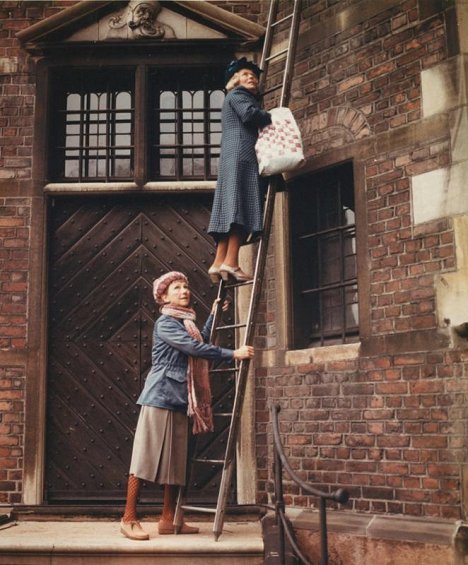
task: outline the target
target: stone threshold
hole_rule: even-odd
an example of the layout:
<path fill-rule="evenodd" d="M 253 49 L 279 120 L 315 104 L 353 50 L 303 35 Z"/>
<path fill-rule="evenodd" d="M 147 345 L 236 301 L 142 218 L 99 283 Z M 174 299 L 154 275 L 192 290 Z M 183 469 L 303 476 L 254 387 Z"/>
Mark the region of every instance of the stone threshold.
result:
<path fill-rule="evenodd" d="M 142 526 L 150 534 L 150 539 L 143 541 L 130 540 L 120 534 L 120 521 L 63 521 L 19 522 L 10 522 L 0 527 L 0 565 L 11 564 L 11 558 L 15 558 L 15 564 L 44 563 L 76 563 L 78 558 L 80 563 L 150 563 L 175 563 L 249 563 L 261 564 L 263 560 L 263 542 L 260 522 L 228 522 L 224 524 L 223 532 L 218 541 L 214 540 L 211 523 L 201 522 L 195 524 L 201 529 L 198 535 L 158 535 L 156 521 L 142 521 Z"/>

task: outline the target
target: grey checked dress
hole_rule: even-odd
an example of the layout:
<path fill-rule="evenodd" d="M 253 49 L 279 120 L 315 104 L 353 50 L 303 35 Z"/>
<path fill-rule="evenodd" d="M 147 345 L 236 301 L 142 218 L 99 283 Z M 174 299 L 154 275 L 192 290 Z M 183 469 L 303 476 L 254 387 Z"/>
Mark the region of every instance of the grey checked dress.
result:
<path fill-rule="evenodd" d="M 245 242 L 255 239 L 262 231 L 263 198 L 266 181 L 259 176 L 255 147 L 259 127 L 263 127 L 271 123 L 271 118 L 269 113 L 261 109 L 259 98 L 244 87 L 238 86 L 228 93 L 224 101 L 222 112 L 222 134 L 219 172 L 208 231 L 217 242 L 227 236 L 233 224 L 242 227 L 245 234 Z"/>

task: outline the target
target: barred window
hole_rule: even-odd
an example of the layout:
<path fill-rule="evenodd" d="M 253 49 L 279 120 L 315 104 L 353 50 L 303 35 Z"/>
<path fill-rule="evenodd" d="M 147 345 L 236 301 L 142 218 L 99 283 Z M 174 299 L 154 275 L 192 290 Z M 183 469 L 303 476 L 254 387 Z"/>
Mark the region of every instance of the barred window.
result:
<path fill-rule="evenodd" d="M 290 191 L 292 277 L 293 281 L 293 347 L 302 348 L 352 342 L 358 340 L 358 304 L 356 258 L 356 235 L 353 172 L 351 162 L 328 170 L 302 177 L 292 184 Z"/>
<path fill-rule="evenodd" d="M 217 175 L 221 136 L 221 110 L 225 92 L 220 87 L 219 75 L 211 70 L 192 69 L 183 69 L 155 70 L 152 74 L 151 127 L 151 177 L 165 179 L 214 179 Z"/>
<path fill-rule="evenodd" d="M 130 181 L 136 178 L 136 162 L 140 163 L 139 177 L 150 181 L 167 180 L 211 180 L 217 177 L 221 138 L 221 112 L 224 96 L 221 68 L 205 66 L 201 68 L 168 67 L 164 68 L 149 68 L 138 75 L 140 81 L 145 72 L 148 76 L 140 84 L 140 88 L 147 89 L 144 96 L 138 96 L 138 100 L 145 100 L 145 107 L 136 105 L 137 75 L 135 69 L 56 69 L 53 74 L 51 101 L 49 179 L 56 182 L 111 181 Z M 145 132 L 136 137 L 137 123 L 146 125 L 137 131 Z"/>
<path fill-rule="evenodd" d="M 133 72 L 125 71 L 120 72 L 90 71 L 77 70 L 55 76 L 52 100 L 56 112 L 52 124 L 52 143 L 51 176 L 53 180 L 81 181 L 131 179 L 133 175 L 134 161 L 134 131 L 135 113 Z"/>

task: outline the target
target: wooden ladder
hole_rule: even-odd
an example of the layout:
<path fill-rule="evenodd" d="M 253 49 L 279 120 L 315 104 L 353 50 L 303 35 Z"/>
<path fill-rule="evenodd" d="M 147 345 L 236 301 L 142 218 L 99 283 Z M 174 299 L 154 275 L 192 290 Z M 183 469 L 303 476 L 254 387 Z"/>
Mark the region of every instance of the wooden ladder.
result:
<path fill-rule="evenodd" d="M 214 317 L 211 341 L 214 342 L 218 333 L 223 331 L 244 329 L 243 345 L 253 345 L 256 316 L 261 294 L 274 209 L 275 196 L 282 176 L 277 176 L 270 179 L 265 201 L 262 236 L 258 245 L 254 272 L 252 281 L 240 283 L 220 282 L 218 293 L 219 302 Z M 240 422 L 250 363 L 249 359 L 240 361 L 234 369 L 214 369 L 210 371 L 211 375 L 234 370 L 236 375 L 236 390 L 231 414 L 221 414 L 230 418 L 230 424 L 224 459 L 219 460 L 209 459 L 193 459 L 191 464 L 196 463 L 222 466 L 222 474 L 216 508 L 193 506 L 185 504 L 186 494 L 186 487 L 180 487 L 174 520 L 175 532 L 181 531 L 184 510 L 195 512 L 203 512 L 215 515 L 213 529 L 214 537 L 217 542 L 222 532 L 228 497 L 231 486 Z M 278 106 L 288 105 L 299 24 L 301 0 L 294 0 L 292 12 L 283 18 L 277 19 L 279 0 L 271 1 L 260 67 L 264 70 L 261 84 L 264 84 L 270 64 L 276 60 L 286 59 L 282 73 L 282 83 L 268 90 L 265 94 L 281 89 Z M 231 325 L 219 325 L 221 316 L 222 303 L 227 291 L 242 286 L 250 286 L 251 290 L 248 310 L 245 322 Z M 278 27 L 289 23 L 289 31 L 285 47 L 272 54 L 273 36 Z"/>

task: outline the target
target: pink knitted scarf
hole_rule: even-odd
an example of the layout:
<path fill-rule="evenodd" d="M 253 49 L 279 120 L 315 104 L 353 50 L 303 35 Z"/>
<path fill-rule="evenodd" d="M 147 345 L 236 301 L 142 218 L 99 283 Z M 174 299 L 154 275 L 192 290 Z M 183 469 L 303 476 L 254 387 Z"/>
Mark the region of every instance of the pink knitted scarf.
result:
<path fill-rule="evenodd" d="M 194 434 L 204 433 L 213 431 L 213 418 L 211 404 L 212 399 L 211 394 L 208 366 L 208 361 L 200 357 L 189 356 L 188 361 L 187 377 L 188 395 L 188 414 L 193 420 L 193 426 L 192 430 Z M 203 341 L 202 335 L 195 324 L 196 314 L 193 309 L 178 306 L 164 305 L 160 310 L 162 314 L 168 315 L 183 320 L 184 325 L 189 335 L 194 339 L 199 341 Z"/>

